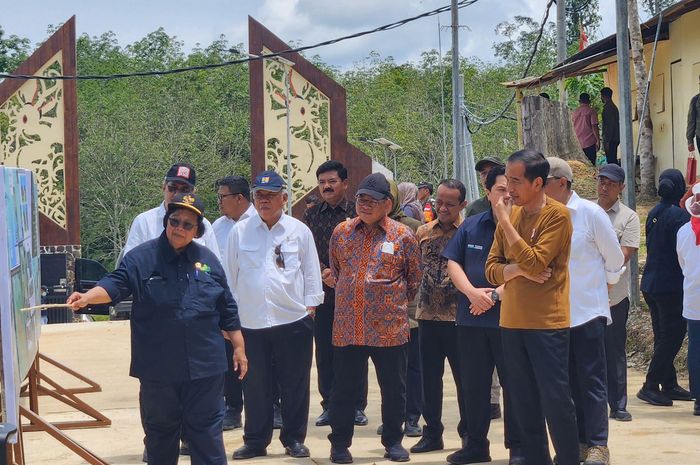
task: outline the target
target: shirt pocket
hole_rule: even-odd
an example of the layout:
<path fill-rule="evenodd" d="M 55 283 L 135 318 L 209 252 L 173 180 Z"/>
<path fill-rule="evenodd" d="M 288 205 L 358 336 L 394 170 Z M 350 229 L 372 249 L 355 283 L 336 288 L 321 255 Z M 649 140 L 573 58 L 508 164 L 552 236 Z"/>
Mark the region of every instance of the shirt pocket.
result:
<path fill-rule="evenodd" d="M 151 316 L 158 314 L 162 315 L 166 313 L 173 314 L 174 310 L 181 306 L 182 295 L 176 283 L 168 280 L 159 275 L 155 275 L 144 280 L 143 287 L 144 291 L 142 300 L 144 312 L 136 312 L 131 316 L 135 319 L 141 319 L 148 318 L 149 315 L 145 314 L 145 309 L 148 308 Z"/>
<path fill-rule="evenodd" d="M 208 273 L 203 272 L 195 273 L 194 284 L 195 282 L 193 299 L 196 304 L 195 307 L 196 312 L 201 315 L 209 315 L 218 313 L 216 306 L 224 291 L 220 284 L 213 279 Z"/>
<path fill-rule="evenodd" d="M 300 257 L 300 249 L 298 243 L 295 241 L 283 241 L 280 247 L 280 251 L 284 261 L 284 271 L 296 271 L 300 268 L 301 264 Z"/>
<path fill-rule="evenodd" d="M 261 248 L 260 244 L 252 244 L 242 243 L 239 248 L 239 260 L 241 272 L 245 272 L 245 270 L 249 269 L 262 268 L 263 264 L 263 258 L 260 253 Z"/>
<path fill-rule="evenodd" d="M 376 265 L 374 272 L 370 277 L 370 281 L 379 282 L 392 282 L 398 279 L 399 275 L 399 267 L 400 259 L 396 254 L 392 254 L 381 252 Z"/>

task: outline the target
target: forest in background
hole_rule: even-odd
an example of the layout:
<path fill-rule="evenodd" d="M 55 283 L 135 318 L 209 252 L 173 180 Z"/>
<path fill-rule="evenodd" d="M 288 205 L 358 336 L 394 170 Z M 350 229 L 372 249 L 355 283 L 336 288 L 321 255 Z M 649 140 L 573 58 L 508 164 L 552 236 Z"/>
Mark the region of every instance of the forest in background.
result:
<path fill-rule="evenodd" d="M 119 254 L 134 216 L 162 201 L 161 180 L 169 165 L 186 160 L 197 168 L 198 192 L 205 198 L 208 218 L 217 218 L 214 180 L 229 174 L 250 175 L 249 97 L 247 64 L 167 76 L 78 82 L 82 256 L 97 259 L 110 268 Z M 306 57 L 345 87 L 347 92 L 349 141 L 379 162 L 384 162 L 382 150 L 361 140 L 384 137 L 403 146 L 398 158 L 398 181 L 430 181 L 436 184 L 443 176 L 445 156 L 451 173 L 451 120 L 452 96 L 450 54 L 432 50 L 424 52 L 418 62 L 398 63 L 391 57 L 372 52 L 345 71 L 325 64 L 317 55 Z M 77 40 L 78 74 L 110 74 L 201 65 L 241 58 L 244 44 L 232 44 L 223 36 L 206 46 L 198 45 L 187 52 L 184 43 L 160 28 L 136 42 L 122 47 L 113 31 L 91 37 L 83 34 Z M 496 26 L 502 41 L 493 44 L 494 60 L 490 63 L 471 57 L 460 58 L 460 71 L 465 77 L 465 102 L 470 111 L 484 118 L 499 113 L 512 94 L 500 83 L 520 78 L 534 44 L 541 19 L 517 16 Z M 504 157 L 517 148 L 515 109 L 512 105 L 500 120 L 487 126 L 470 125 L 477 159 L 489 155 Z M 596 40 L 600 19 L 597 0 L 573 0 L 568 3 L 579 6 L 568 12 L 567 41 L 570 55 L 578 50 L 579 24 L 583 25 L 591 43 Z M 15 36 L 5 37 L 0 25 L 0 72 L 10 72 L 33 51 L 28 40 Z M 547 23 L 529 74 L 541 74 L 556 64 L 554 22 Z M 589 92 L 597 99 L 603 76 L 596 74 L 566 81 L 570 108 L 575 108 L 579 92 Z M 556 87 L 543 89 L 557 99 Z M 0 118 L 0 137 L 7 123 Z M 47 37 L 57 28 L 49 26 Z"/>

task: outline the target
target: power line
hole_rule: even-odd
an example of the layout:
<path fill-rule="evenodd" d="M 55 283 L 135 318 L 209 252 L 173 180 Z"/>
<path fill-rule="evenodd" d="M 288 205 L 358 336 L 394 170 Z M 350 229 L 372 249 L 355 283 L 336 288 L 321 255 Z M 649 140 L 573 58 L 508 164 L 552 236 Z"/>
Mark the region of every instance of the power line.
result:
<path fill-rule="evenodd" d="M 105 75 L 64 75 L 50 76 L 28 75 L 19 75 L 0 73 L 0 78 L 16 79 L 59 80 L 108 80 L 135 77 L 160 76 L 182 73 L 186 72 L 219 68 L 246 63 L 259 60 L 277 57 L 293 53 L 298 53 L 308 50 L 338 43 L 343 41 L 397 28 L 414 21 L 449 11 L 452 7 L 448 5 L 418 15 L 372 29 L 359 32 L 314 44 L 253 57 L 249 57 L 217 63 L 164 70 L 146 71 Z M 477 2 L 479 0 L 460 0 L 457 8 L 464 8 Z"/>
<path fill-rule="evenodd" d="M 538 50 L 539 44 L 544 33 L 544 29 L 546 25 L 551 7 L 555 2 L 555 0 L 549 0 L 547 4 L 543 19 L 540 25 L 536 39 L 533 48 L 521 77 L 522 80 L 528 75 L 536 54 Z M 478 131 L 482 126 L 491 124 L 503 117 L 510 107 L 515 99 L 516 94 L 515 90 L 501 111 L 497 114 L 489 118 L 479 118 L 463 104 L 462 108 L 465 113 L 471 116 L 478 126 L 473 132 Z M 472 132 L 471 128 L 469 128 L 469 118 L 467 118 L 467 128 Z"/>

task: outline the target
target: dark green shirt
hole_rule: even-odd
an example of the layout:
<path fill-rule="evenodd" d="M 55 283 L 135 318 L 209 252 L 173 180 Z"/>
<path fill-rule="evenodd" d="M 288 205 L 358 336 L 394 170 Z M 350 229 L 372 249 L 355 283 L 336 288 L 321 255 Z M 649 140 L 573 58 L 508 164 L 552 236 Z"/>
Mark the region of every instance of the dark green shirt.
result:
<path fill-rule="evenodd" d="M 485 212 L 491 209 L 490 203 L 486 196 L 485 196 L 467 205 L 465 209 L 465 218 Z"/>

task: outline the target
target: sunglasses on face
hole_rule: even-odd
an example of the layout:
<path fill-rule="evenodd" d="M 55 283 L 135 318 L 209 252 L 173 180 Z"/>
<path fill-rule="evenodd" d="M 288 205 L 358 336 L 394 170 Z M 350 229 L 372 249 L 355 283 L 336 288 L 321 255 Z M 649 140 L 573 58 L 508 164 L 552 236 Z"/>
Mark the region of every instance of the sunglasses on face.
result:
<path fill-rule="evenodd" d="M 274 252 L 276 255 L 275 262 L 277 266 L 283 269 L 285 268 L 284 256 L 281 250 L 281 244 L 279 244 L 275 246 Z"/>
<path fill-rule="evenodd" d="M 364 197 L 356 196 L 356 201 L 359 206 L 367 207 L 372 208 L 376 208 L 380 203 L 380 201 L 369 198 Z"/>
<path fill-rule="evenodd" d="M 188 185 L 167 184 L 166 186 L 168 191 L 171 193 L 190 193 L 193 191 L 193 187 Z"/>
<path fill-rule="evenodd" d="M 171 227 L 176 228 L 181 227 L 186 231 L 191 231 L 196 225 L 188 222 L 182 221 L 176 218 L 170 217 L 168 220 Z"/>

